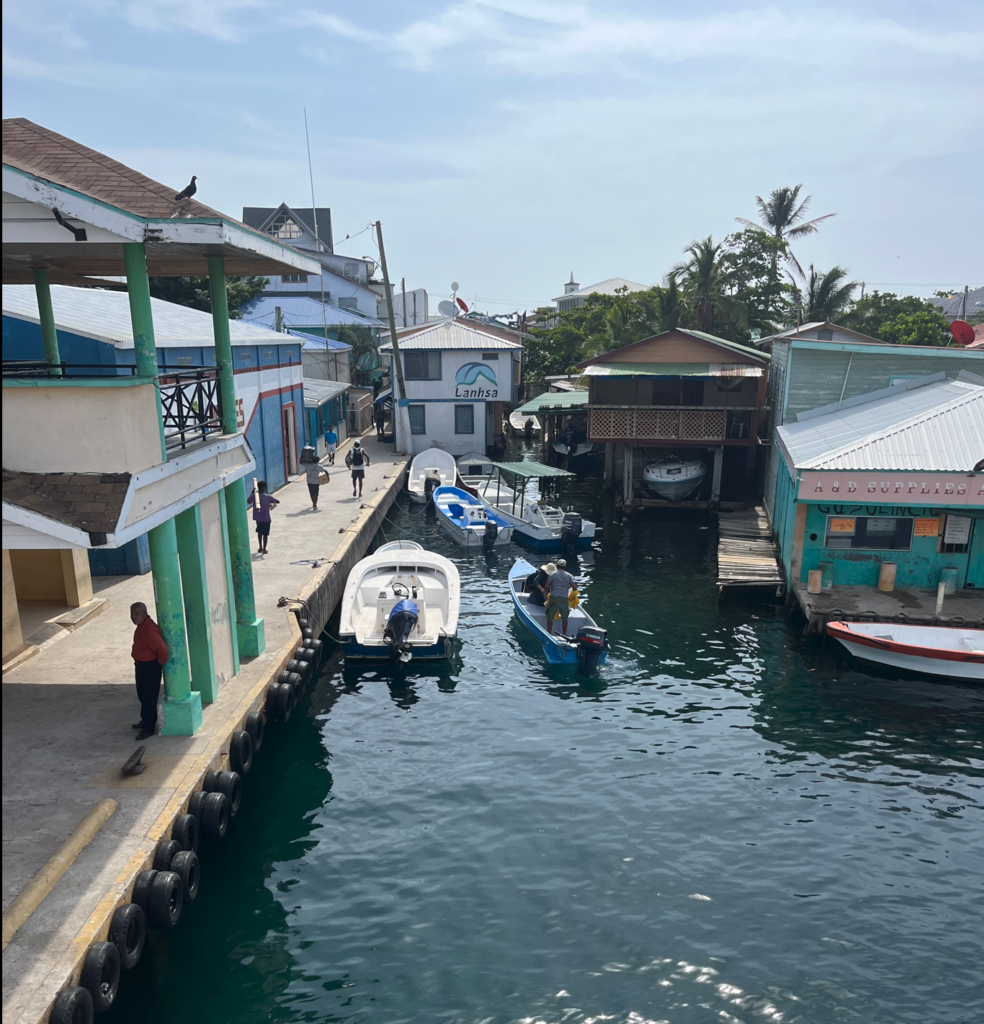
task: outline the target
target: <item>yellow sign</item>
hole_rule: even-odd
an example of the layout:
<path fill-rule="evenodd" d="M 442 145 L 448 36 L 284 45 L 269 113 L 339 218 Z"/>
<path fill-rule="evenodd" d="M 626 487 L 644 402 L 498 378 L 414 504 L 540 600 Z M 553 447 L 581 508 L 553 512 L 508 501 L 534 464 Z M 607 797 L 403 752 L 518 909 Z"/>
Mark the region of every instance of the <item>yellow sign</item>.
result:
<path fill-rule="evenodd" d="M 830 518 L 829 533 L 842 533 L 853 534 L 855 531 L 855 518 Z"/>
<path fill-rule="evenodd" d="M 936 518 L 916 518 L 914 521 L 913 536 L 934 537 L 938 536 L 940 519 Z"/>

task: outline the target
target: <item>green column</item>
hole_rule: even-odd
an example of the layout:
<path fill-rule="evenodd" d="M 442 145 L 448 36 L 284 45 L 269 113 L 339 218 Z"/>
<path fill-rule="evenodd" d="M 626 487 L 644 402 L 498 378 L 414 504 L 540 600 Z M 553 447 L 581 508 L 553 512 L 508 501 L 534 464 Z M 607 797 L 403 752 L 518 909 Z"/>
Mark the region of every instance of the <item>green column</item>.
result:
<path fill-rule="evenodd" d="M 47 271 L 42 269 L 34 269 L 33 272 L 45 358 L 51 368 L 50 376 L 62 376 L 60 365 L 61 360 L 50 292 L 49 276 Z"/>
<path fill-rule="evenodd" d="M 237 625 L 239 652 L 241 658 L 257 656 L 265 650 L 264 621 L 256 616 L 255 599 L 252 573 L 251 544 L 246 499 L 245 481 L 241 478 L 225 487 L 225 497 Z"/>
<path fill-rule="evenodd" d="M 159 705 L 159 711 L 163 720 L 162 735 L 192 735 L 200 728 L 202 717 L 200 692 L 191 690 L 185 620 L 175 520 L 170 520 L 148 532 L 158 625 L 169 650 L 169 658 L 164 667 L 164 695 Z"/>
<path fill-rule="evenodd" d="M 231 640 L 231 650 L 233 665 L 233 675 L 237 675 L 240 671 L 239 648 L 232 563 L 226 496 L 225 490 L 220 490 L 218 494 L 223 547 L 223 553 L 226 576 L 227 598 Z"/>
<path fill-rule="evenodd" d="M 223 414 L 223 433 L 234 434 L 237 430 L 234 377 L 224 262 L 223 258 L 208 258 L 209 283 L 213 322 L 213 331 L 216 365 L 218 370 L 220 391 Z"/>
<path fill-rule="evenodd" d="M 139 377 L 156 378 L 159 374 L 153 324 L 150 292 L 144 247 L 142 243 L 123 243 L 124 259 L 137 373 Z M 158 391 L 157 404 L 161 448 L 163 461 L 167 460 L 162 408 Z"/>
<path fill-rule="evenodd" d="M 174 518 L 180 567 L 181 587 L 184 600 L 185 623 L 192 683 L 201 695 L 202 703 L 208 704 L 216 701 L 218 689 L 216 679 L 211 622 L 211 611 L 209 598 L 200 505 L 196 504 Z"/>

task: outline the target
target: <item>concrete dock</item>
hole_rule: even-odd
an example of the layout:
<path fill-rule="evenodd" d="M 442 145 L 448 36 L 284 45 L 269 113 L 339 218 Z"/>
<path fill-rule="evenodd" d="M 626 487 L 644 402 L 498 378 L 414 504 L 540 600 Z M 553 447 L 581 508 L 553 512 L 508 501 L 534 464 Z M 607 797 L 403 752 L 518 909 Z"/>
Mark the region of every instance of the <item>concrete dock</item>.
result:
<path fill-rule="evenodd" d="M 277 599 L 304 597 L 313 609 L 312 626 L 322 626 L 336 603 L 351 565 L 361 558 L 401 488 L 406 458 L 393 454 L 393 448 L 366 437 L 363 442 L 371 458 L 362 499 L 353 498 L 342 446 L 328 485 L 322 486 L 318 511 L 312 511 L 303 475 L 277 492 L 268 556 L 253 555 L 257 613 L 265 619 L 266 649 L 260 657 L 244 660 L 241 672 L 223 687 L 216 702 L 205 708 L 202 727 L 193 737 L 156 736 L 146 741 L 145 773 L 125 779 L 119 769 L 137 746 L 131 724 L 140 718 L 129 653 L 133 627 L 129 620 L 129 604 L 141 600 L 154 609 L 151 575 L 102 579 L 97 597 L 108 601 L 102 613 L 3 676 L 3 862 L 2 903 L 4 912 L 98 803 L 109 796 L 119 808 L 93 838 L 3 950 L 3 1014 L 5 1021 L 29 1024 L 46 1020 L 56 993 L 77 976 L 90 943 L 104 938 L 115 907 L 128 900 L 136 874 L 149 867 L 156 842 L 169 835 L 171 826 L 208 769 L 226 765 L 230 737 L 252 709 L 262 707 L 265 691 L 290 657 L 301 637 L 293 614 Z M 252 771 L 264 771 L 261 750 Z"/>

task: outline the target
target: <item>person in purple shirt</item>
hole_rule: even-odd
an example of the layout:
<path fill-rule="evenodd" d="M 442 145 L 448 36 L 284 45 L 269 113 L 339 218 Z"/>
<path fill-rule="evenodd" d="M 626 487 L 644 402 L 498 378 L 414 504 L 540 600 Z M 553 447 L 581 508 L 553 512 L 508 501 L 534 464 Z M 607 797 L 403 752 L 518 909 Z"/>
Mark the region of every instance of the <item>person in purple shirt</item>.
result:
<path fill-rule="evenodd" d="M 255 491 L 251 492 L 246 504 L 253 509 L 253 518 L 258 539 L 258 553 L 266 555 L 271 523 L 271 510 L 279 504 L 278 500 L 268 494 L 266 481 L 258 481 Z"/>

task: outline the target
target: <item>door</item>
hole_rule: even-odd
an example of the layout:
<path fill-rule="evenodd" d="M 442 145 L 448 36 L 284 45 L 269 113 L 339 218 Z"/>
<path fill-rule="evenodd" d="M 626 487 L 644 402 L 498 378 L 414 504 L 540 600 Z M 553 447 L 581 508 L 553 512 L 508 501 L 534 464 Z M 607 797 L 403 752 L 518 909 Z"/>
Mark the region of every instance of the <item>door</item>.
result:
<path fill-rule="evenodd" d="M 289 475 L 297 474 L 299 470 L 294 402 L 282 406 L 285 465 L 285 472 Z"/>
<path fill-rule="evenodd" d="M 968 551 L 969 559 L 965 587 L 970 588 L 984 589 L 984 519 L 974 518 L 971 539 Z"/>

